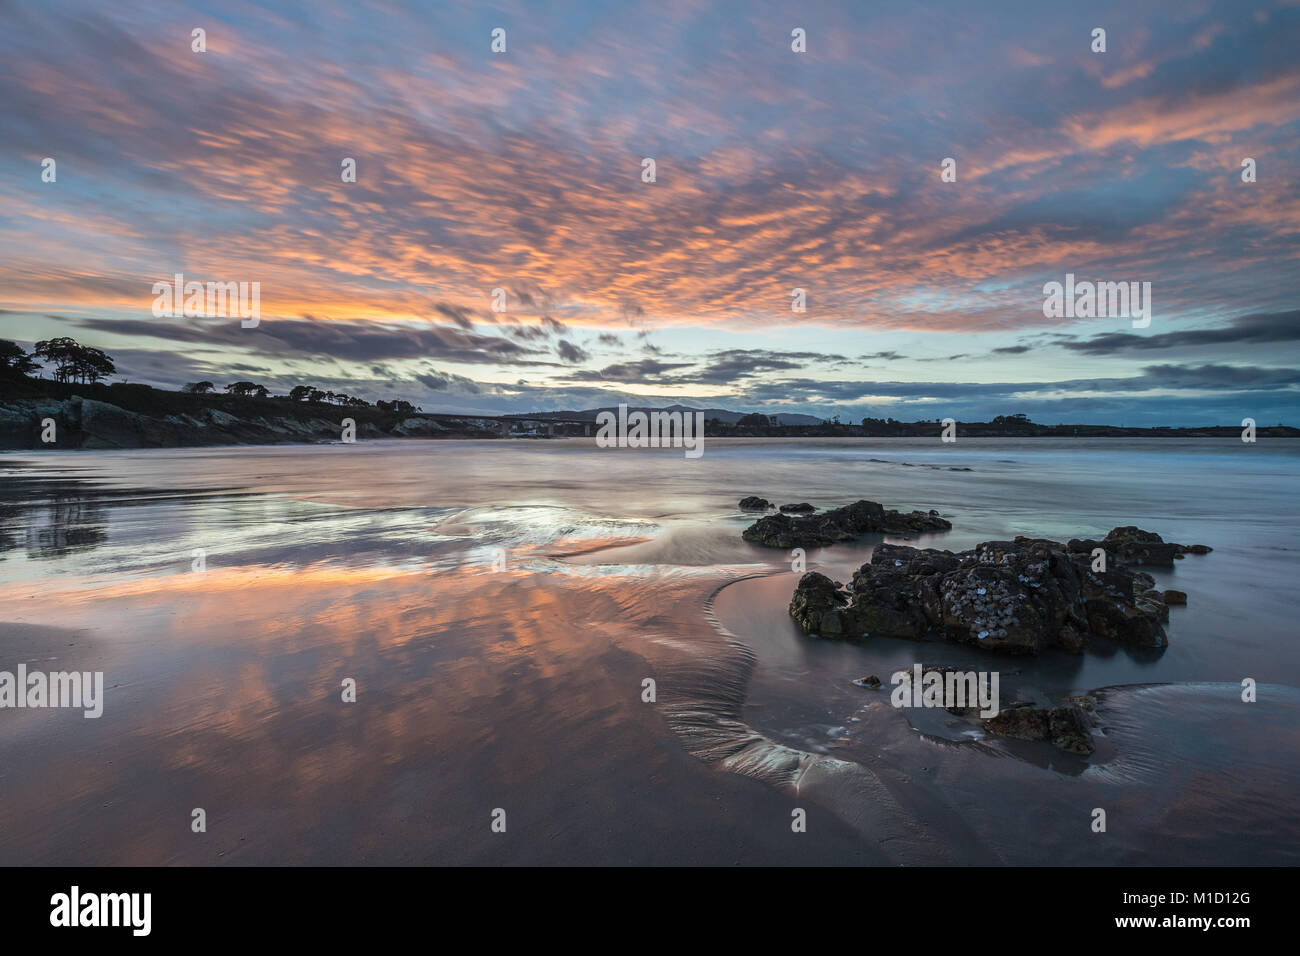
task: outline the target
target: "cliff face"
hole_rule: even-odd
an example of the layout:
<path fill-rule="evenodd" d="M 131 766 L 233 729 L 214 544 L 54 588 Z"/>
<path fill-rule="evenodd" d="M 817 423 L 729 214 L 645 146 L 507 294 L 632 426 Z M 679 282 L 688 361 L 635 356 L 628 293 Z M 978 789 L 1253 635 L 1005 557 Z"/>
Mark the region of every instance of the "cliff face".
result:
<path fill-rule="evenodd" d="M 126 409 L 110 403 L 75 395 L 66 399 L 42 398 L 0 400 L 0 449 L 71 448 L 100 449 L 328 441 L 342 438 L 342 419 L 352 417 L 356 422 L 356 438 L 413 437 L 459 437 L 445 427 L 427 419 L 407 418 L 390 425 L 364 420 L 366 416 L 348 408 L 324 410 L 295 409 L 290 413 L 269 412 L 264 408 L 250 408 L 249 414 L 237 415 L 217 407 L 201 407 L 182 412 L 154 415 Z M 53 443 L 42 442 L 43 420 L 53 419 L 56 439 Z"/>

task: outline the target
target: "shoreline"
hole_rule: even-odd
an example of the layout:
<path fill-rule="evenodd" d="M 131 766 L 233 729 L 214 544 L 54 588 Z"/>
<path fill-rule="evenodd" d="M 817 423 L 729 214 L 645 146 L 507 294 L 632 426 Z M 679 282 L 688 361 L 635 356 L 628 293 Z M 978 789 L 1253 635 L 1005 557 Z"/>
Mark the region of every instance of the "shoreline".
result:
<path fill-rule="evenodd" d="M 29 379 L 6 382 L 0 398 L 0 450 L 169 448 L 290 444 L 348 443 L 395 438 L 458 440 L 588 437 L 595 434 L 598 410 L 499 415 L 395 410 L 368 404 L 346 405 L 294 401 L 285 396 L 261 397 L 173 392 L 135 384 L 77 385 Z M 703 436 L 712 440 L 743 438 L 798 439 L 941 439 L 946 444 L 978 438 L 1243 438 L 1243 424 L 1141 428 L 1109 425 L 1075 424 L 1043 425 L 1018 416 L 999 417 L 989 422 L 863 420 L 860 425 L 835 422 L 787 425 L 706 419 Z M 1255 437 L 1300 438 L 1300 428 L 1278 425 L 1253 427 Z"/>
<path fill-rule="evenodd" d="M 189 450 L 217 450 L 227 448 L 306 448 L 345 445 L 363 446 L 389 441 L 443 443 L 463 442 L 526 443 L 583 439 L 582 435 L 490 434 L 401 435 L 389 434 L 358 436 L 354 442 L 325 437 L 307 439 L 290 437 L 253 441 L 214 440 L 166 444 L 105 444 L 73 445 L 53 443 L 16 444 L 6 442 L 0 433 L 0 454 L 26 452 L 53 453 Z M 1239 435 L 1231 428 L 1232 434 L 1086 435 L 1072 436 L 1050 435 L 1021 436 L 980 435 L 962 436 L 962 443 L 980 442 L 980 447 L 991 447 L 995 442 L 1010 439 L 1034 439 L 1049 442 L 1053 439 L 1069 439 L 1082 442 L 1099 441 L 1139 441 L 1150 438 L 1189 441 L 1219 440 L 1232 445 L 1241 444 Z M 935 436 L 841 435 L 705 435 L 709 442 L 741 442 L 767 438 L 775 444 L 832 440 L 843 441 L 897 441 L 902 443 Z M 1262 429 L 1257 436 L 1270 441 L 1300 440 L 1300 434 L 1273 435 Z M 681 449 L 631 449 L 637 451 L 679 454 Z M 880 464 L 898 464 L 891 461 L 880 460 Z M 593 436 L 589 441 L 592 447 L 597 447 Z M 965 468 L 944 470 L 969 471 Z"/>

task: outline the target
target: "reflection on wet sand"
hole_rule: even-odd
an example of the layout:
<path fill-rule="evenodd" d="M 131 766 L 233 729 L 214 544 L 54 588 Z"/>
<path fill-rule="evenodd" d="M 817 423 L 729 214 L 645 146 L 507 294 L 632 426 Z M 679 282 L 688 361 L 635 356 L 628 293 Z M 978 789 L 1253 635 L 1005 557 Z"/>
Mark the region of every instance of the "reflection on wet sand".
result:
<path fill-rule="evenodd" d="M 640 702 L 641 679 L 665 665 L 651 634 L 662 631 L 709 640 L 707 624 L 680 613 L 699 580 L 649 584 L 619 575 L 473 571 L 438 573 L 328 567 L 228 569 L 90 587 L 91 579 L 69 579 L 45 596 L 59 625 L 95 619 L 96 642 L 114 653 L 105 716 L 94 730 L 60 735 L 61 746 L 46 746 L 50 729 L 8 740 L 5 749 L 23 773 L 5 778 L 1 804 L 8 819 L 28 821 L 23 828 L 6 828 L 5 862 L 397 862 L 646 859 L 645 827 L 673 837 L 689 832 L 704 862 L 726 862 L 763 853 L 829 854 L 844 861 L 881 862 L 886 858 L 844 832 L 834 848 L 823 842 L 841 827 L 825 821 L 817 839 L 778 850 L 786 827 L 773 826 L 769 838 L 743 842 L 707 803 L 722 796 L 745 813 L 788 814 L 771 793 L 717 780 L 667 749 L 662 714 Z M 520 841 L 492 840 L 487 814 L 503 806 Z M 189 833 L 193 807 L 207 811 L 208 834 Z M 342 703 L 340 684 L 346 676 L 357 680 L 357 703 Z"/>
<path fill-rule="evenodd" d="M 49 458 L 38 465 L 0 461 L 0 663 L 105 672 L 105 715 L 96 721 L 63 711 L 0 711 L 0 863 L 1022 863 L 1295 862 L 1300 669 L 1289 653 L 1293 523 L 1275 504 L 1290 488 L 1293 460 L 1285 454 L 1241 477 L 1218 450 L 1188 446 L 1189 467 L 1169 473 L 1163 458 L 1097 448 L 1115 480 L 1084 495 L 1074 484 L 1076 452 L 974 451 L 975 474 L 883 466 L 850 445 L 720 445 L 686 471 L 680 458 L 604 455 L 574 443 L 533 446 L 230 449 Z M 785 613 L 794 581 L 784 556 L 742 542 L 734 489 L 841 503 L 871 489 L 900 507 L 960 501 L 955 530 L 936 545 L 1112 526 L 1120 516 L 1148 514 L 1156 487 L 1173 538 L 1212 541 L 1216 560 L 1169 571 L 1196 607 L 1172 620 L 1170 650 L 1156 658 L 1122 653 L 1017 661 L 1016 693 L 1047 695 L 1106 687 L 1100 707 L 1106 737 L 1088 762 L 912 721 L 851 681 L 931 658 L 932 646 L 880 639 L 859 647 L 807 639 Z M 1225 493 L 1248 485 L 1259 512 L 1234 513 L 1231 536 L 1194 502 L 1207 472 Z M 809 566 L 846 579 L 869 555 L 874 540 L 808 553 Z M 1225 691 L 1240 674 L 1260 674 L 1261 702 L 1242 712 Z M 1116 823 L 1105 840 L 1091 837 L 1088 813 L 1104 804 Z M 493 809 L 507 811 L 507 834 L 490 832 Z M 807 810 L 807 832 L 791 831 L 791 810 Z M 193 809 L 206 811 L 207 833 L 191 832 Z M 341 699 L 345 678 L 357 683 L 356 703 Z M 207 571 L 191 571 L 193 550 L 205 552 Z M 642 701 L 644 679 L 656 681 L 656 701 Z M 936 663 L 970 664 L 960 648 Z M 1007 488 L 1026 504 L 1009 514 Z"/>
<path fill-rule="evenodd" d="M 105 540 L 106 509 L 98 500 L 81 495 L 51 498 L 41 505 L 24 509 L 8 505 L 0 510 L 0 552 L 24 548 L 27 556 L 34 559 L 64 557 L 76 551 L 88 551 Z M 21 520 L 25 526 L 20 534 L 11 529 Z"/>

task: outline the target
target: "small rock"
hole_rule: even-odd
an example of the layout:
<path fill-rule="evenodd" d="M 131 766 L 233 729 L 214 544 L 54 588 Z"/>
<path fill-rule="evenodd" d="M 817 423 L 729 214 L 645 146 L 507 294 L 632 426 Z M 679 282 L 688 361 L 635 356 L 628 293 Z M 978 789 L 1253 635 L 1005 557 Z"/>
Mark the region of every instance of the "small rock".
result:
<path fill-rule="evenodd" d="M 1080 708 L 1071 706 L 1052 708 L 1048 715 L 1049 721 L 1050 735 L 1053 745 L 1063 750 L 1083 756 L 1091 755 L 1095 749 L 1092 742 L 1088 718 Z"/>
<path fill-rule="evenodd" d="M 1004 709 L 995 717 L 983 721 L 985 727 L 996 735 L 1027 740 L 1047 740 L 1050 733 L 1048 715 L 1044 710 L 1034 707 L 1021 707 L 1012 709 Z"/>
<path fill-rule="evenodd" d="M 1186 593 L 1178 590 L 1171 589 L 1163 591 L 1163 600 L 1166 605 L 1186 605 L 1187 601 L 1187 597 Z"/>
<path fill-rule="evenodd" d="M 952 524 L 945 519 L 925 512 L 915 511 L 906 514 L 886 509 L 879 503 L 862 500 L 846 506 L 818 513 L 798 516 L 782 513 L 768 515 L 760 518 L 742 533 L 744 540 L 767 547 L 785 549 L 796 547 L 820 547 L 848 541 L 866 533 L 905 534 L 920 534 L 951 530 Z"/>
<path fill-rule="evenodd" d="M 1063 707 L 1047 708 L 1029 706 L 1005 709 L 995 717 L 983 721 L 984 728 L 997 735 L 1025 740 L 1050 741 L 1058 748 L 1084 757 L 1093 753 L 1089 717 L 1080 707 L 1068 705 Z"/>

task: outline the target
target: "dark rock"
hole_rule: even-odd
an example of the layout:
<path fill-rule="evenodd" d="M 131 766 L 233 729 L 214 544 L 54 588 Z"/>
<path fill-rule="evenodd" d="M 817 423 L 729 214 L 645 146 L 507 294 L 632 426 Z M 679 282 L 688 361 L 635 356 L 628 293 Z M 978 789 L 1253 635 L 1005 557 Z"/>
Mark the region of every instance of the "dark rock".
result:
<path fill-rule="evenodd" d="M 1186 593 L 1178 590 L 1168 589 L 1163 592 L 1163 602 L 1167 605 L 1186 605 L 1187 601 L 1187 597 Z"/>
<path fill-rule="evenodd" d="M 1134 526 L 1125 526 L 1112 529 L 1100 545 L 1111 555 L 1118 556 L 1124 563 L 1132 565 L 1146 565 L 1171 566 L 1181 548 L 1178 544 L 1164 542 L 1158 534 L 1148 532 Z"/>
<path fill-rule="evenodd" d="M 780 512 L 785 513 L 809 513 L 817 510 L 816 507 L 807 502 L 794 504 L 784 504 L 779 507 Z"/>
<path fill-rule="evenodd" d="M 1065 706 L 1046 708 L 1035 706 L 1021 706 L 1003 710 L 996 716 L 983 721 L 984 728 L 999 736 L 1034 741 L 1050 741 L 1060 749 L 1083 756 L 1090 755 L 1094 750 L 1091 735 L 1091 719 L 1086 711 L 1072 703 Z"/>
<path fill-rule="evenodd" d="M 877 688 L 881 686 L 882 682 L 878 676 L 874 675 L 868 675 L 853 681 L 854 684 L 862 687 Z"/>
<path fill-rule="evenodd" d="M 1128 601 L 1117 601 L 1108 596 L 1091 598 L 1086 601 L 1087 622 L 1092 633 L 1118 642 L 1144 647 L 1162 648 L 1168 643 L 1158 610 L 1148 602 Z"/>
<path fill-rule="evenodd" d="M 1149 606 L 1163 620 L 1167 620 L 1168 614 L 1168 603 L 1164 598 L 1164 592 L 1154 589 L 1150 589 L 1143 592 L 1136 600 L 1145 606 Z"/>
<path fill-rule="evenodd" d="M 390 430 L 390 434 L 400 437 L 443 437 L 452 430 L 433 419 L 411 417 L 401 421 Z"/>
<path fill-rule="evenodd" d="M 768 547 L 787 549 L 795 547 L 818 547 L 851 540 L 866 533 L 915 534 L 950 530 L 952 524 L 934 512 L 913 511 L 907 514 L 885 509 L 879 503 L 862 500 L 844 507 L 801 517 L 778 514 L 762 517 L 742 533 L 744 540 Z"/>
<path fill-rule="evenodd" d="M 1027 706 L 1003 710 L 996 716 L 983 721 L 984 726 L 991 732 L 1000 736 L 1026 740 L 1047 740 L 1050 733 L 1050 725 L 1047 711 L 1036 707 Z"/>
<path fill-rule="evenodd" d="M 843 622 L 839 611 L 848 602 L 848 597 L 835 582 L 823 574 L 814 571 L 805 573 L 800 580 L 790 606 L 790 612 L 797 620 L 807 623 L 805 631 L 834 638 L 843 637 Z"/>
<path fill-rule="evenodd" d="M 1081 654 L 1092 639 L 1100 637 L 1136 647 L 1163 648 L 1168 644 L 1164 625 L 1172 592 L 1156 592 L 1151 575 L 1126 565 L 1117 549 L 1106 571 L 1093 571 L 1089 542 L 1061 543 L 1022 536 L 1010 542 L 990 540 L 962 553 L 884 543 L 875 548 L 870 562 L 859 567 L 846 588 L 817 573 L 806 574 L 798 584 L 788 610 L 803 631 L 826 638 L 858 641 L 878 636 L 969 644 L 987 650 L 1034 655 L 1050 647 Z M 1134 544 L 1157 545 L 1139 529 L 1120 529 Z M 1149 548 L 1141 553 L 1127 552 L 1142 561 L 1150 558 Z"/>
<path fill-rule="evenodd" d="M 756 496 L 748 496 L 741 499 L 739 503 L 739 508 L 743 510 L 769 510 L 773 505 L 766 499 Z"/>
<path fill-rule="evenodd" d="M 1091 739 L 1090 724 L 1088 717 L 1082 709 L 1074 706 L 1064 706 L 1050 709 L 1048 715 L 1050 738 L 1053 745 L 1060 749 L 1083 756 L 1090 755 L 1095 749 Z"/>

